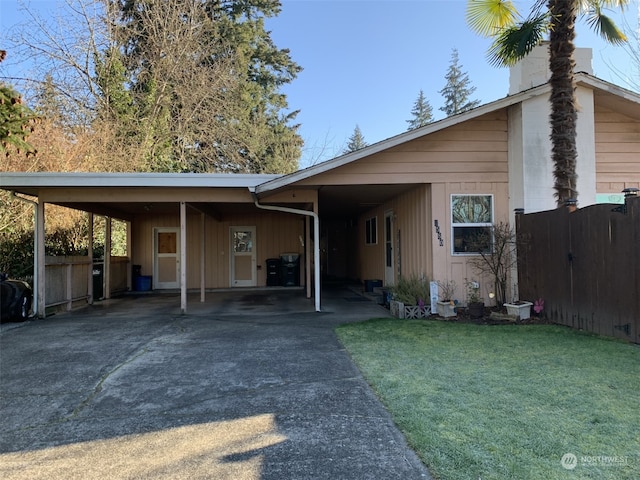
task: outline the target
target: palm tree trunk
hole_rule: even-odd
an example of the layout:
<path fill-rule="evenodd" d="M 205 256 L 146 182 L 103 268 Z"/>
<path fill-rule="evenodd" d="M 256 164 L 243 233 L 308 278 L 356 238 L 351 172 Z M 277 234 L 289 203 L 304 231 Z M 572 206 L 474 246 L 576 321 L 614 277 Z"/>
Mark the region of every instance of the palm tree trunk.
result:
<path fill-rule="evenodd" d="M 575 64 L 574 55 L 575 47 L 574 43 L 577 6 L 577 0 L 549 0 L 548 7 L 552 15 L 552 26 L 549 45 L 550 61 L 551 110 L 550 119 L 551 128 L 552 160 L 554 164 L 554 182 L 555 196 L 559 207 L 564 206 L 568 199 L 577 199 L 578 193 L 576 189 L 577 174 L 576 169 L 577 152 L 576 137 L 577 112 L 575 92 L 574 70 Z"/>

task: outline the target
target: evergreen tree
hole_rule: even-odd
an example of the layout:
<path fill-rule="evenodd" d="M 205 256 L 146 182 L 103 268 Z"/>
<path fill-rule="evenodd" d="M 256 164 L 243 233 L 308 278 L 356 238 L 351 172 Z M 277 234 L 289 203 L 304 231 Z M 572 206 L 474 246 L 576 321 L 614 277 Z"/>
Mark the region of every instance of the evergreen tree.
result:
<path fill-rule="evenodd" d="M 8 156 L 13 149 L 18 153 L 25 153 L 28 155 L 34 153 L 32 146 L 27 141 L 27 137 L 33 130 L 33 123 L 36 118 L 32 111 L 22 103 L 22 98 L 12 87 L 0 81 L 0 152 Z M 0 49 L 0 63 L 6 58 L 6 51 Z"/>
<path fill-rule="evenodd" d="M 350 153 L 363 148 L 368 145 L 365 140 L 363 135 L 358 125 L 354 129 L 353 134 L 349 138 L 349 142 L 348 140 L 347 146 L 343 153 L 345 154 Z"/>
<path fill-rule="evenodd" d="M 439 109 L 449 116 L 457 114 L 473 109 L 480 104 L 480 100 L 469 100 L 476 88 L 472 86 L 467 73 L 462 71 L 459 61 L 458 50 L 453 48 L 449 69 L 445 77 L 447 83 L 445 87 L 438 92 L 444 97 L 445 105 Z"/>
<path fill-rule="evenodd" d="M 281 12 L 279 0 L 167 0 L 160 3 L 149 0 L 109 0 L 119 13 L 118 43 L 124 53 L 123 62 L 130 79 L 133 98 L 140 116 L 149 119 L 145 141 L 153 146 L 154 163 L 149 168 L 154 170 L 205 171 L 255 173 L 288 173 L 296 170 L 301 153 L 302 141 L 293 122 L 298 112 L 284 112 L 288 107 L 285 95 L 279 89 L 294 79 L 301 69 L 290 57 L 288 49 L 277 49 L 265 28 L 264 20 Z"/>
<path fill-rule="evenodd" d="M 412 130 L 421 127 L 430 123 L 433 121 L 432 111 L 432 107 L 424 95 L 423 90 L 420 90 L 419 95 L 414 104 L 412 111 L 413 118 L 406 121 L 409 125 L 408 130 Z"/>

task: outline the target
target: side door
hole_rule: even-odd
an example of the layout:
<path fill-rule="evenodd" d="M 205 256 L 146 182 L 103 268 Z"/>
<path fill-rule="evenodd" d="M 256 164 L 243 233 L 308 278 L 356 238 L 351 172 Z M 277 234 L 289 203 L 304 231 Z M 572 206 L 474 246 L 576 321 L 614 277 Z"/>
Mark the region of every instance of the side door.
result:
<path fill-rule="evenodd" d="M 255 226 L 247 227 L 232 226 L 230 229 L 230 242 L 231 248 L 230 263 L 230 285 L 233 287 L 238 287 L 257 286 L 257 281 L 255 237 L 256 237 Z"/>
<path fill-rule="evenodd" d="M 395 284 L 395 267 L 393 241 L 393 221 L 394 213 L 391 211 L 386 211 L 384 219 L 384 232 L 385 254 L 384 286 L 390 286 Z"/>
<path fill-rule="evenodd" d="M 180 288 L 180 229 L 171 227 L 156 227 L 154 230 L 154 262 L 153 289 L 173 289 Z"/>

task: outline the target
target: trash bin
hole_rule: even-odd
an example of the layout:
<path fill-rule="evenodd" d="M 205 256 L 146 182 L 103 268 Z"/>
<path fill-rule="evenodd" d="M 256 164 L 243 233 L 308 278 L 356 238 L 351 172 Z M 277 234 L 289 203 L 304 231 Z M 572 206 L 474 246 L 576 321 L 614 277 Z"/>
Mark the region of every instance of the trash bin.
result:
<path fill-rule="evenodd" d="M 284 286 L 300 286 L 300 281 L 299 253 L 286 253 L 280 255 L 281 284 Z"/>
<path fill-rule="evenodd" d="M 151 290 L 152 281 L 152 277 L 150 276 L 146 276 L 140 275 L 134 279 L 134 289 L 137 291 L 147 291 Z"/>
<path fill-rule="evenodd" d="M 281 284 L 280 279 L 280 268 L 281 262 L 279 258 L 272 258 L 266 260 L 267 270 L 267 286 L 278 286 Z"/>
<path fill-rule="evenodd" d="M 104 298 L 104 263 L 94 263 L 92 268 L 93 284 L 93 299 L 98 300 Z"/>

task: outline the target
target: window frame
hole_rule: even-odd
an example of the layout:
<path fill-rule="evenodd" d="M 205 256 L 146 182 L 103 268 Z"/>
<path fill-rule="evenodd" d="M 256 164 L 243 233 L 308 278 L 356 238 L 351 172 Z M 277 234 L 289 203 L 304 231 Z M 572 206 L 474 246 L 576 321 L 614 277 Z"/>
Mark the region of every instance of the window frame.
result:
<path fill-rule="evenodd" d="M 377 224 L 377 216 L 378 215 L 365 219 L 365 245 L 369 246 L 370 245 L 378 245 Z"/>
<path fill-rule="evenodd" d="M 476 256 L 481 254 L 478 252 L 456 251 L 456 228 L 488 228 L 491 234 L 491 239 L 489 247 L 489 252 L 493 245 L 493 228 L 495 216 L 495 199 L 494 194 L 486 193 L 455 193 L 450 195 L 450 203 L 449 208 L 450 212 L 451 238 L 451 256 Z M 488 197 L 490 200 L 490 222 L 460 222 L 458 223 L 454 221 L 454 197 Z"/>

